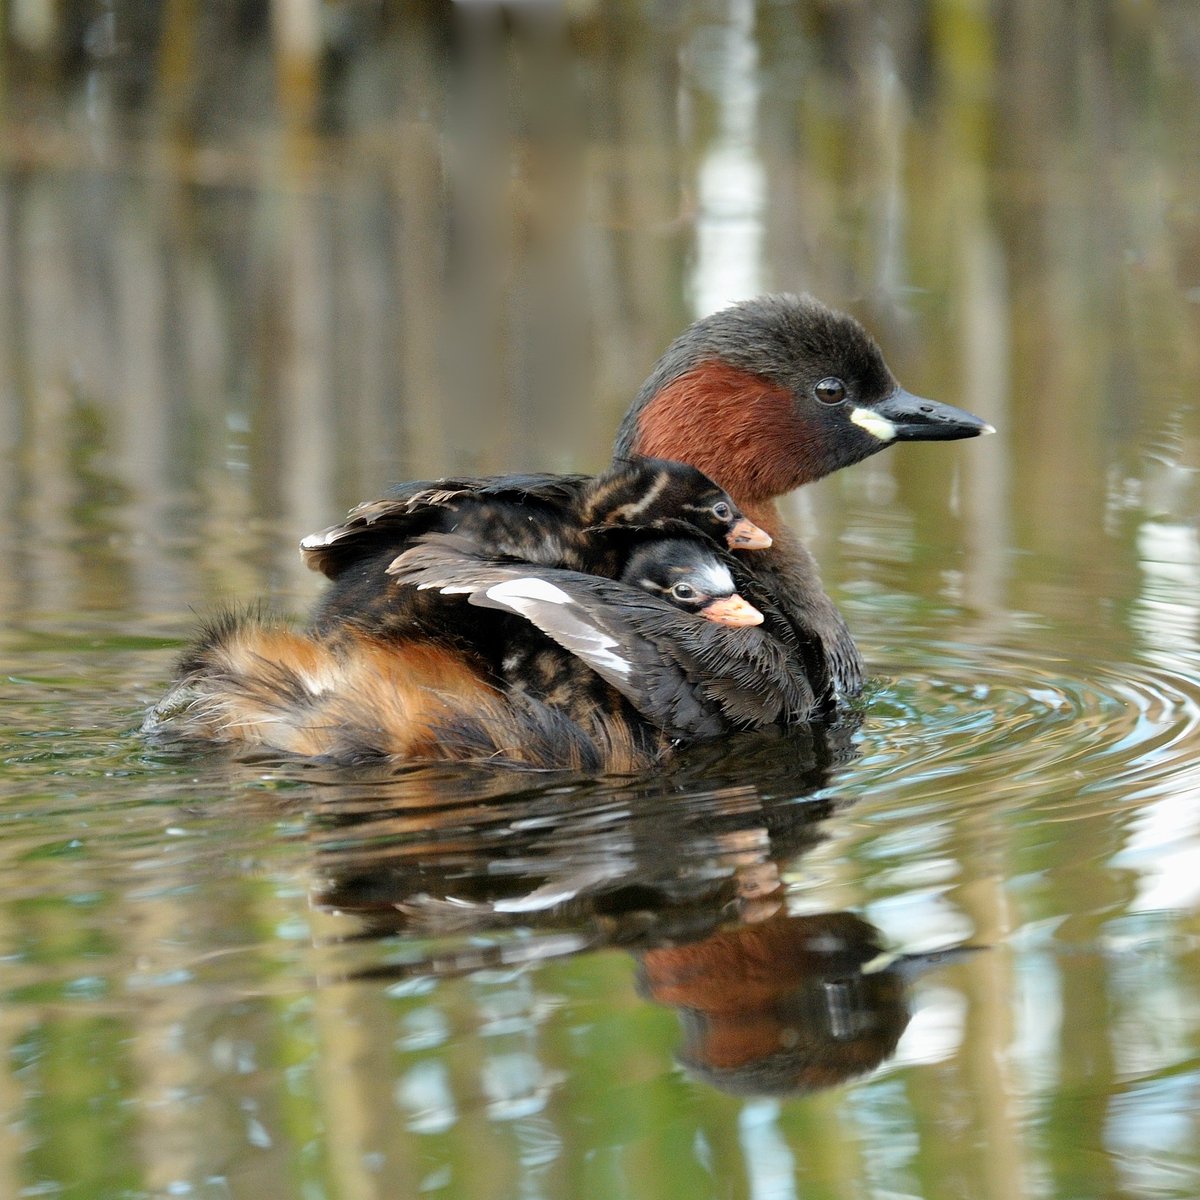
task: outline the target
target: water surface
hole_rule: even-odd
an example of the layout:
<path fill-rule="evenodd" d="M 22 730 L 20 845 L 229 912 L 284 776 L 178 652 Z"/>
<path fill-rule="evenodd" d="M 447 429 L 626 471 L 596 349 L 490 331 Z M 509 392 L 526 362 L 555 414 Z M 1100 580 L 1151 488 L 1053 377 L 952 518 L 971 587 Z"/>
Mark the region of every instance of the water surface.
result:
<path fill-rule="evenodd" d="M 0 129 L 0 855 L 0 1193 L 6 1196 L 389 1197 L 1193 1197 L 1200 1192 L 1200 736 L 1200 541 L 1197 537 L 1200 367 L 1200 39 L 1187 6 L 727 5 L 535 17 L 476 8 L 338 6 L 324 21 L 210 18 L 118 4 L 75 22 L 24 4 L 5 28 Z M 906 386 L 982 413 L 1000 432 L 974 443 L 897 448 L 796 496 L 790 507 L 863 647 L 875 680 L 859 727 L 702 747 L 656 778 L 585 779 L 440 767 L 381 777 L 146 744 L 136 730 L 200 611 L 256 595 L 301 614 L 320 591 L 294 545 L 394 479 L 474 470 L 598 468 L 628 399 L 667 341 L 694 316 L 759 290 L 808 289 L 868 322 Z"/>

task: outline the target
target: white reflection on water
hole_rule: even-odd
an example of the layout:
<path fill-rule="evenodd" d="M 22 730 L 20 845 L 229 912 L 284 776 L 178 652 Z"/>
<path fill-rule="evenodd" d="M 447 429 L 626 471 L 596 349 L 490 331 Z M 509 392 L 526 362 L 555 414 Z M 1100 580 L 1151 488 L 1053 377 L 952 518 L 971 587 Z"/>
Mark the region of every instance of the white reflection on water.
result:
<path fill-rule="evenodd" d="M 424 1134 L 443 1133 L 455 1124 L 458 1114 L 446 1066 L 441 1061 L 425 1060 L 415 1065 L 398 1080 L 395 1086 L 395 1098 L 397 1105 L 409 1114 L 408 1127 L 412 1132 Z"/>
<path fill-rule="evenodd" d="M 937 888 L 915 888 L 911 891 L 894 894 L 868 904 L 865 908 L 867 919 L 887 935 L 903 933 L 903 941 L 898 940 L 893 944 L 903 944 L 908 952 L 917 953 L 968 942 L 978 936 L 969 919 L 946 894 Z"/>
<path fill-rule="evenodd" d="M 1142 590 L 1130 622 L 1163 664 L 1179 671 L 1198 648 L 1200 576 L 1200 544 L 1195 527 L 1182 523 L 1147 520 L 1140 525 L 1136 536 Z M 1138 894 L 1132 909 L 1143 912 L 1187 908 L 1200 902 L 1200 818 L 1196 802 L 1200 792 L 1200 769 L 1180 769 L 1170 778 L 1170 792 L 1142 806 L 1133 823 L 1133 835 L 1114 863 L 1139 871 Z M 1181 748 L 1176 741 L 1169 748 L 1178 761 Z"/>
<path fill-rule="evenodd" d="M 898 1045 L 892 1067 L 937 1063 L 951 1059 L 958 1053 L 964 1037 L 968 1004 L 962 992 L 948 987 L 925 984 L 914 996 L 912 1017 Z"/>
<path fill-rule="evenodd" d="M 487 1115 L 494 1120 L 515 1120 L 539 1112 L 544 1108 L 555 1088 L 561 1085 L 565 1078 L 562 1073 L 546 1071 L 535 1053 L 523 1051 L 513 1051 L 489 1057 L 483 1068 L 482 1077 L 482 1090 L 487 1099 Z"/>
<path fill-rule="evenodd" d="M 1135 818 L 1133 836 L 1114 862 L 1116 866 L 1133 868 L 1139 872 L 1137 898 L 1131 906 L 1134 911 L 1146 912 L 1188 908 L 1200 903 L 1200 786 L 1200 774 L 1192 772 L 1191 785 L 1144 806 Z"/>
<path fill-rule="evenodd" d="M 1142 580 L 1141 595 L 1132 616 L 1132 624 L 1151 647 L 1174 652 L 1197 648 L 1197 632 L 1200 627 L 1200 614 L 1196 602 L 1200 580 L 1200 545 L 1195 528 L 1184 524 L 1149 520 L 1142 523 L 1137 531 L 1137 547 Z"/>
<path fill-rule="evenodd" d="M 739 1136 L 745 1156 L 744 1161 L 750 1176 L 750 1193 L 754 1200 L 793 1200 L 796 1196 L 795 1181 L 796 1165 L 794 1156 L 779 1128 L 780 1102 L 774 1099 L 751 1100 L 743 1106 L 738 1118 Z"/>
<path fill-rule="evenodd" d="M 1181 1189 L 1195 1184 L 1195 1177 L 1187 1167 L 1196 1139 L 1195 1114 L 1195 1074 L 1189 1073 L 1182 1076 L 1137 1084 L 1125 1095 L 1114 1099 L 1105 1138 L 1132 1194 L 1182 1195 Z"/>
<path fill-rule="evenodd" d="M 1055 956 L 1039 947 L 1053 938 L 1055 921 L 1042 923 L 1028 922 L 1012 939 L 1013 946 L 1021 951 L 1014 959 L 1014 1036 L 1011 1047 L 1013 1069 L 1023 1081 L 1023 1093 L 1028 1095 L 1049 1093 L 1060 1084 L 1060 1061 L 1057 1047 L 1061 1035 L 1063 1012 L 1063 977 L 1056 964 Z"/>
<path fill-rule="evenodd" d="M 765 290 L 762 267 L 762 254 L 765 175 L 755 144 L 760 89 L 757 46 L 754 37 L 754 6 L 746 0 L 739 0 L 731 5 L 728 25 L 705 25 L 697 28 L 683 54 L 685 85 L 708 92 L 706 100 L 715 106 L 717 129 L 698 171 L 697 259 L 692 274 L 692 308 L 700 316 Z"/>

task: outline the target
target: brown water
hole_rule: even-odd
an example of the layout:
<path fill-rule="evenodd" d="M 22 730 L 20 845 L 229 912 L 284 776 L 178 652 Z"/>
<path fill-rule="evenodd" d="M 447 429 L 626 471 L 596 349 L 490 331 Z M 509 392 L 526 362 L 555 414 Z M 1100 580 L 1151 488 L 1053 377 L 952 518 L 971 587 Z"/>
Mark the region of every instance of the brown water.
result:
<path fill-rule="evenodd" d="M 554 10 L 333 5 L 232 6 L 44 5 L 6 5 L 0 99 L 0 821 L 0 1196 L 125 1197 L 919 1197 L 1188 1198 L 1200 1195 L 1200 154 L 1200 27 L 1190 4 L 712 4 Z M 705 747 L 659 778 L 599 780 L 424 769 L 383 780 L 148 746 L 135 731 L 199 611 L 260 595 L 302 613 L 319 591 L 294 544 L 394 479 L 462 471 L 600 466 L 623 408 L 662 347 L 694 316 L 750 293 L 806 288 L 868 322 L 906 386 L 981 413 L 1001 431 L 975 443 L 897 448 L 797 496 L 792 510 L 864 649 L 876 680 L 858 733 Z"/>

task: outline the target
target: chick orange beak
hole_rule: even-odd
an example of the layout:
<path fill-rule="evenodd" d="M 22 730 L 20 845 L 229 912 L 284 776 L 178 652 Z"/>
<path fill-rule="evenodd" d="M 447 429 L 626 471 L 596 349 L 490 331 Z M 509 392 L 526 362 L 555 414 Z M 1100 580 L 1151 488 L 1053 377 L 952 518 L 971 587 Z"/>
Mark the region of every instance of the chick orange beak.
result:
<path fill-rule="evenodd" d="M 745 550 L 765 549 L 771 547 L 773 539 L 770 534 L 744 517 L 740 517 L 727 532 L 727 544 L 730 549 Z"/>
<path fill-rule="evenodd" d="M 700 615 L 715 622 L 734 627 L 751 626 L 761 624 L 765 618 L 761 612 L 736 593 L 730 596 L 714 600 L 700 610 Z"/>

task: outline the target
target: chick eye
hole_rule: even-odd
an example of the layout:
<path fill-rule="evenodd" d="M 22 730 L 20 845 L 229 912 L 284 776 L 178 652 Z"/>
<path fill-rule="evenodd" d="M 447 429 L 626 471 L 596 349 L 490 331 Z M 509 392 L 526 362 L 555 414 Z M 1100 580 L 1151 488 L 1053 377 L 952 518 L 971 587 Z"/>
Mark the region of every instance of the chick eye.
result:
<path fill-rule="evenodd" d="M 692 585 L 684 582 L 674 584 L 671 590 L 673 595 L 678 599 L 682 599 L 687 600 L 695 597 L 696 593 Z"/>
<path fill-rule="evenodd" d="M 719 501 L 713 507 L 713 512 L 717 519 L 722 521 L 726 521 L 730 519 L 732 515 L 731 509 L 729 504 L 723 501 Z"/>
<path fill-rule="evenodd" d="M 843 381 L 835 377 L 828 377 L 815 384 L 814 393 L 818 401 L 827 405 L 834 405 L 840 403 L 845 399 L 847 390 Z"/>

